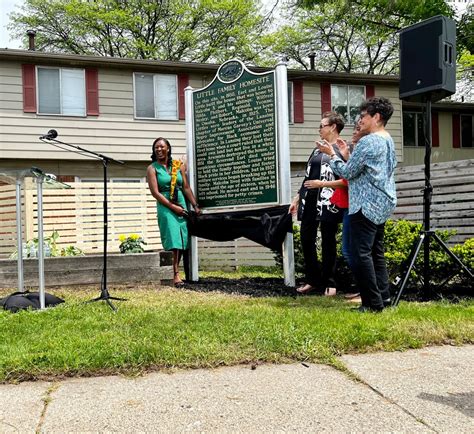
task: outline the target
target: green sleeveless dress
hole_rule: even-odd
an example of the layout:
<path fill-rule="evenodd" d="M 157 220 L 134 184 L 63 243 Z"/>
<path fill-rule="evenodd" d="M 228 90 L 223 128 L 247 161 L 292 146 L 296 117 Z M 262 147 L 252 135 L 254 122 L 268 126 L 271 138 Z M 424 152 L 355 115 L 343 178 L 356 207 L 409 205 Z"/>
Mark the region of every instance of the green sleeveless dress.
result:
<path fill-rule="evenodd" d="M 186 250 L 188 246 L 188 234 L 187 223 L 185 218 L 176 214 L 167 207 L 157 202 L 157 208 L 158 224 L 161 236 L 161 240 L 164 250 L 174 250 L 172 249 Z M 152 162 L 156 172 L 159 191 L 168 199 L 170 198 L 171 176 L 165 167 L 156 162 Z M 177 198 L 178 204 L 187 209 L 184 195 L 182 191 L 183 181 L 181 171 L 178 171 L 175 189 L 178 189 Z"/>

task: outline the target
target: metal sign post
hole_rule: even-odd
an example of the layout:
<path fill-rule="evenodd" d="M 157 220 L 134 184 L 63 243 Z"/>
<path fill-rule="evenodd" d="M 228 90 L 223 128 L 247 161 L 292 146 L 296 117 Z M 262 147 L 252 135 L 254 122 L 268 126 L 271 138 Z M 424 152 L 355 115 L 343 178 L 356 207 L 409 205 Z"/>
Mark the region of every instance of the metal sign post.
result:
<path fill-rule="evenodd" d="M 281 61 L 276 68 L 277 113 L 278 124 L 277 133 L 279 156 L 279 172 L 280 204 L 290 204 L 291 200 L 291 184 L 290 151 L 289 128 L 288 120 L 289 118 L 288 109 L 287 64 Z M 292 233 L 287 233 L 282 249 L 283 257 L 283 266 L 286 286 L 295 286 L 294 246 Z"/>
<path fill-rule="evenodd" d="M 195 158 L 194 147 L 194 126 L 192 97 L 193 91 L 192 87 L 188 86 L 185 90 L 185 107 L 186 129 L 187 157 L 187 170 L 189 183 L 192 190 L 196 193 L 196 178 L 194 158 Z M 190 280 L 196 282 L 199 280 L 198 269 L 198 249 L 197 238 L 191 235 L 190 239 L 189 254 Z"/>

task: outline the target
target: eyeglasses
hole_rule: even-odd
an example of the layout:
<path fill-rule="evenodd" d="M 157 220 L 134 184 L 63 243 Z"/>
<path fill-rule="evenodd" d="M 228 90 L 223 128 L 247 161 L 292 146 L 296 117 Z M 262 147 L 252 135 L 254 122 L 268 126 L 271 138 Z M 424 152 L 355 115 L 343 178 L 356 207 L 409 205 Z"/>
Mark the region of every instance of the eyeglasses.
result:
<path fill-rule="evenodd" d="M 331 124 L 324 124 L 326 125 L 320 124 L 319 129 L 320 130 L 324 128 L 324 127 L 331 126 Z"/>
<path fill-rule="evenodd" d="M 360 121 L 366 116 L 370 114 L 367 112 L 363 113 L 361 113 L 358 117 L 357 123 L 358 122 Z"/>

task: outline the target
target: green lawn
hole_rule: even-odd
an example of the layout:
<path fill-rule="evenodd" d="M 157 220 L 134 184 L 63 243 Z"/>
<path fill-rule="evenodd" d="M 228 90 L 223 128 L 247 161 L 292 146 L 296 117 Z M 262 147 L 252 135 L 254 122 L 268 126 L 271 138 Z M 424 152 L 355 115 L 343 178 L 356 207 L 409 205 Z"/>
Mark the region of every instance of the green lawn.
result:
<path fill-rule="evenodd" d="M 204 293 L 168 288 L 140 288 L 133 290 L 119 290 L 114 287 L 112 295 L 128 298 L 127 302 L 115 302 L 119 310 L 116 314 L 103 302 L 87 304 L 82 302 L 98 296 L 98 288 L 78 290 L 68 289 L 49 291 L 65 299 L 65 304 L 43 311 L 26 311 L 15 314 L 0 310 L 0 381 L 5 382 L 58 376 L 95 375 L 107 373 L 119 373 L 134 374 L 154 369 L 205 367 L 253 362 L 272 362 L 307 361 L 327 363 L 337 366 L 336 356 L 346 353 L 402 350 L 436 344 L 461 344 L 474 342 L 474 300 L 453 304 L 445 302 L 413 303 L 402 302 L 397 309 L 388 309 L 381 313 L 360 314 L 351 310 L 354 306 L 337 297 L 331 299 L 315 296 L 254 298 L 217 292 Z"/>

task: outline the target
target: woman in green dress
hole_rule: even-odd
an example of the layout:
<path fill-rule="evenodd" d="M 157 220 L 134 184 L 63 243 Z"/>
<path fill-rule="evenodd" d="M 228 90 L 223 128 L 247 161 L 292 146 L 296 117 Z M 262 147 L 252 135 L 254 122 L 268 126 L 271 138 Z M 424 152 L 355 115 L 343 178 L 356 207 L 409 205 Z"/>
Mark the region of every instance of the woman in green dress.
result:
<path fill-rule="evenodd" d="M 171 156 L 171 145 L 167 139 L 160 137 L 153 142 L 151 158 L 152 162 L 147 169 L 147 180 L 151 194 L 157 201 L 158 224 L 162 243 L 164 249 L 173 251 L 173 259 L 174 283 L 176 287 L 184 286 L 179 274 L 179 264 L 183 251 L 188 248 L 188 234 L 186 218 L 188 212 L 185 197 L 192 206 L 197 214 L 201 213 L 196 200 L 187 180 L 184 168 L 179 160 L 173 160 Z"/>

